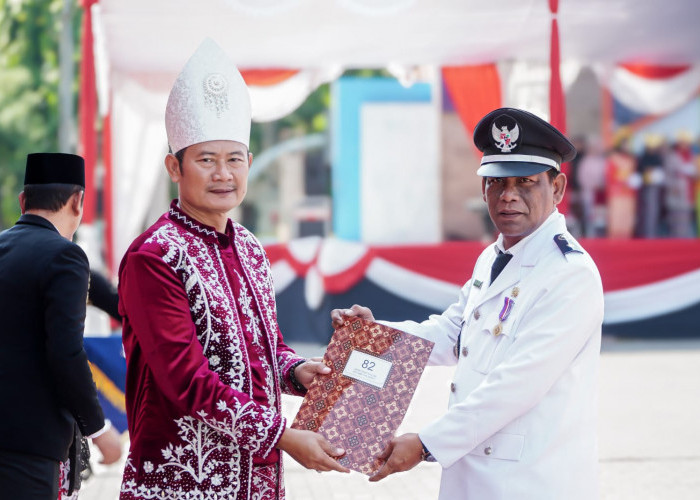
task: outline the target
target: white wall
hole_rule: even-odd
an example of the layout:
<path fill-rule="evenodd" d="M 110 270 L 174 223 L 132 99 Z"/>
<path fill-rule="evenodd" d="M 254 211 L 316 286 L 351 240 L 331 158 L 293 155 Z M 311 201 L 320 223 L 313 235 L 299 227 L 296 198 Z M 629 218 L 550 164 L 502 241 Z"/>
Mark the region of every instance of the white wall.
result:
<path fill-rule="evenodd" d="M 361 157 L 360 176 L 362 241 L 369 244 L 434 243 L 442 241 L 440 211 L 440 181 L 437 116 L 433 105 L 429 103 L 372 103 L 361 106 Z"/>

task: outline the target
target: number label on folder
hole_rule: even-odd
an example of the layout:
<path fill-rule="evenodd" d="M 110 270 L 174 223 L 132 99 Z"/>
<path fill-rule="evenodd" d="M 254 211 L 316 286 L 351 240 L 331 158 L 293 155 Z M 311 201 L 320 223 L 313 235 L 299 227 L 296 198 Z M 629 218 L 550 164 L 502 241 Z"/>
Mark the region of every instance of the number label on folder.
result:
<path fill-rule="evenodd" d="M 388 361 L 359 350 L 353 350 L 350 355 L 342 373 L 346 377 L 363 382 L 381 389 L 385 385 L 392 367 L 392 363 Z"/>

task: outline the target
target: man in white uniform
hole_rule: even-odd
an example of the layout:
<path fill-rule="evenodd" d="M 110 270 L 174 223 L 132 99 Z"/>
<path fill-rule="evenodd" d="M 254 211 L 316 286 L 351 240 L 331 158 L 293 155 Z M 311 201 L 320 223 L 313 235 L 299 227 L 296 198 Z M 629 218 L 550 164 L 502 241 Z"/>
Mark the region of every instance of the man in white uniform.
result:
<path fill-rule="evenodd" d="M 448 412 L 416 433 L 395 437 L 384 453 L 385 464 L 370 481 L 378 481 L 390 474 L 412 468 L 422 460 L 435 460 L 443 467 L 440 499 L 497 500 L 594 500 L 598 498 L 596 429 L 599 355 L 603 312 L 603 291 L 596 264 L 567 231 L 564 218 L 555 208 L 565 193 L 566 179 L 559 166 L 575 157 L 575 148 L 557 129 L 529 112 L 504 107 L 487 114 L 475 128 L 474 143 L 484 153 L 478 173 L 482 178 L 482 190 L 491 218 L 501 234 L 478 258 L 471 279 L 463 286 L 457 301 L 441 314 L 420 323 L 409 321 L 386 324 L 436 342 L 429 362 L 434 365 L 457 365 L 451 388 Z M 334 325 L 345 315 L 374 319 L 369 309 L 356 305 L 349 309 L 337 309 L 331 312 Z"/>

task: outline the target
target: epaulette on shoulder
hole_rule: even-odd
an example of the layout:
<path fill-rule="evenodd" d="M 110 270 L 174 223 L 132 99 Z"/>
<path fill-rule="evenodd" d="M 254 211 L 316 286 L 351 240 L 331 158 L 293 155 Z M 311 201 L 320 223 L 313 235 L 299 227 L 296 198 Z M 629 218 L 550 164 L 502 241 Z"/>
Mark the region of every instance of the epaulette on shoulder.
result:
<path fill-rule="evenodd" d="M 584 252 L 573 243 L 569 241 L 563 233 L 554 236 L 554 241 L 558 248 L 559 248 L 563 255 L 570 253 L 578 253 L 583 254 Z"/>

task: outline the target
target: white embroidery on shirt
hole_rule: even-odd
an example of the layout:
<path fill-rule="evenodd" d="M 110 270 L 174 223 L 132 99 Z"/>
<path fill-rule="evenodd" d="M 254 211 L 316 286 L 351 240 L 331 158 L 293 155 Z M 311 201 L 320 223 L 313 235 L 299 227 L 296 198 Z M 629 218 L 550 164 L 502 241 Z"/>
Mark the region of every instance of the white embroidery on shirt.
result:
<path fill-rule="evenodd" d="M 249 498 L 251 493 L 251 471 L 243 472 L 241 442 L 245 445 L 246 457 L 270 445 L 271 433 L 277 415 L 280 389 L 269 363 L 264 363 L 266 390 L 271 408 L 263 411 L 254 403 L 238 404 L 232 409 L 224 400 L 217 403 L 218 415 L 209 415 L 203 410 L 197 411 L 198 419 L 188 416 L 177 419 L 179 442 L 169 443 L 162 450 L 164 462 L 155 465 L 144 461 L 142 478 L 137 482 L 136 470 L 131 462 L 127 461 L 122 489 L 122 494 L 133 494 L 137 498 L 167 500 L 185 497 L 200 500 L 231 498 Z M 251 382 L 243 352 L 240 325 L 235 310 L 234 297 L 229 286 L 217 245 L 209 245 L 199 237 L 184 232 L 171 222 L 158 228 L 145 243 L 156 242 L 164 251 L 163 260 L 182 280 L 188 299 L 199 342 L 212 370 L 218 373 L 222 381 L 241 392 L 252 392 Z M 267 264 L 258 242 L 253 237 L 243 236 L 244 248 L 239 250 L 242 267 L 250 271 L 249 279 L 260 279 L 259 297 L 264 297 L 257 307 L 263 312 L 268 332 L 276 332 L 276 313 L 269 269 L 259 269 Z M 250 311 L 249 324 L 258 327 L 258 338 L 262 335 L 251 307 L 253 298 L 246 287 L 245 307 Z M 196 227 L 178 214 L 173 214 L 190 226 L 207 235 L 207 230 Z M 238 226 L 239 235 L 248 232 Z M 276 336 L 270 349 L 276 350 Z"/>
<path fill-rule="evenodd" d="M 273 370 L 268 360 L 266 346 L 262 341 L 262 333 L 260 329 L 260 319 L 254 312 L 252 306 L 253 298 L 250 294 L 247 282 L 243 276 L 236 272 L 236 276 L 240 285 L 239 302 L 242 313 L 246 316 L 248 329 L 253 338 L 253 345 L 249 348 L 260 360 L 266 383 L 265 382 L 264 388 L 269 406 L 276 406 L 277 397 L 275 389 L 275 379 Z"/>

